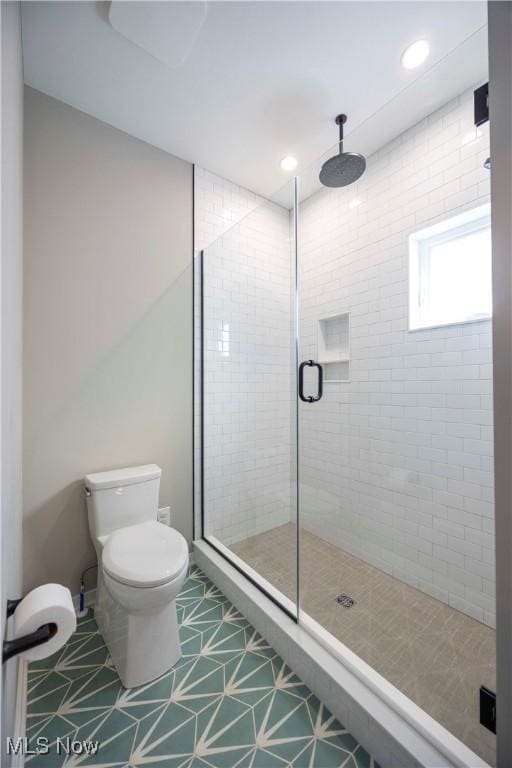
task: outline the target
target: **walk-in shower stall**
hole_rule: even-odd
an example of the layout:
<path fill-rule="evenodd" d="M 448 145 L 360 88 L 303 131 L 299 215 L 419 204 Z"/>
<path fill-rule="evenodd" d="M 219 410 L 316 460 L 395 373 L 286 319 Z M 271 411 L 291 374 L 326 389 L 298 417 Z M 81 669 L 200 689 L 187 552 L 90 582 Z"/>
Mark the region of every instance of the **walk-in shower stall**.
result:
<path fill-rule="evenodd" d="M 431 72 L 345 138 L 344 151 L 366 157 L 365 171 L 352 183 L 335 189 L 323 186 L 318 176 L 324 162 L 338 151 L 337 144 L 271 199 L 263 199 L 199 168 L 195 174 L 196 255 L 195 259 L 196 373 L 196 523 L 198 533 L 295 619 L 328 632 L 333 648 L 348 648 L 489 764 L 495 761 L 495 736 L 480 723 L 480 688 L 495 690 L 495 613 L 491 325 L 492 321 L 489 124 L 474 125 L 474 89 L 486 82 L 486 72 L 447 103 L 437 104 Z M 423 119 L 396 135 L 392 118 L 420 97 L 424 101 Z M 485 37 L 472 40 L 481 62 Z"/>

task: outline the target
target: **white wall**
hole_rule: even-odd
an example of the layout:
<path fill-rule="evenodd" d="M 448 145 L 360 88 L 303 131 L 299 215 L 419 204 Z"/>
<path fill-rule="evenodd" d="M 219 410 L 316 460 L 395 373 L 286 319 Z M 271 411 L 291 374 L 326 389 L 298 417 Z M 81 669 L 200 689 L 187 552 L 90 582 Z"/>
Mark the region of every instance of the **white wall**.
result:
<path fill-rule="evenodd" d="M 206 401 L 205 440 L 205 491 L 206 531 L 227 544 L 289 521 L 291 508 L 291 460 L 292 448 L 291 423 L 291 269 L 288 210 L 203 170 L 196 168 L 195 196 L 196 249 L 204 249 L 205 393 Z"/>
<path fill-rule="evenodd" d="M 491 116 L 490 137 L 493 167 L 491 192 L 493 200 L 492 216 L 494 313 L 493 332 L 494 354 L 495 469 L 496 503 L 497 643 L 497 698 L 499 705 L 497 712 L 497 746 L 498 768 L 506 768 L 512 764 L 512 647 L 510 640 L 512 633 L 512 478 L 511 474 L 512 456 L 512 199 L 512 3 L 489 2 L 489 36 L 490 112 Z"/>
<path fill-rule="evenodd" d="M 489 201 L 489 172 L 482 167 L 489 150 L 487 125 L 479 142 L 462 144 L 473 125 L 471 92 L 445 106 L 368 159 L 367 171 L 358 183 L 344 189 L 320 191 L 301 205 L 299 238 L 301 282 L 302 358 L 317 357 L 317 321 L 322 317 L 350 311 L 350 383 L 328 383 L 320 404 L 301 407 L 301 476 L 303 484 L 301 523 L 325 539 L 486 623 L 494 624 L 494 545 L 491 321 L 408 332 L 408 237 L 413 231 Z M 349 202 L 358 197 L 363 204 L 349 209 Z M 355 136 L 349 149 L 357 148 Z"/>
<path fill-rule="evenodd" d="M 1 2 L 0 7 L 1 47 L 1 277 L 0 311 L 1 339 L 1 468 L 0 476 L 1 492 L 1 602 L 0 606 L 1 626 L 0 638 L 4 639 L 6 599 L 21 597 L 21 534 L 22 512 L 21 455 L 22 419 L 21 394 L 22 274 L 22 179 L 23 87 L 20 11 L 19 2 Z M 12 659 L 2 670 L 2 730 L 1 765 L 9 764 L 4 750 L 5 736 L 13 734 L 17 663 Z"/>
<path fill-rule="evenodd" d="M 59 581 L 77 592 L 80 572 L 95 559 L 89 536 L 82 482 L 84 473 L 156 461 L 163 469 L 160 505 L 171 504 L 172 524 L 191 540 L 192 516 L 192 166 L 34 90 L 26 89 L 25 114 L 24 412 L 24 493 L 25 587 L 48 581 Z"/>

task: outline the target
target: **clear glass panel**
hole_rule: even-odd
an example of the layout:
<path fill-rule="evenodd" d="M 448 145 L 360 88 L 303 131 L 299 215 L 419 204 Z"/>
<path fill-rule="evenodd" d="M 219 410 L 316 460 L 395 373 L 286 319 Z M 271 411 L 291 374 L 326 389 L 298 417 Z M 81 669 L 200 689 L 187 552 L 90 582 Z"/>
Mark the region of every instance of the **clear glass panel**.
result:
<path fill-rule="evenodd" d="M 296 350 L 294 204 L 294 182 L 290 184 L 271 200 L 245 194 L 238 206 L 239 221 L 203 250 L 202 271 L 203 488 L 204 536 L 253 578 L 295 616 L 297 612 L 297 532 L 296 469 L 297 461 Z M 237 201 L 230 200 L 230 214 L 237 210 Z"/>
<path fill-rule="evenodd" d="M 300 360 L 317 360 L 323 367 L 323 396 L 319 401 L 301 402 L 299 406 L 300 608 L 491 764 L 495 764 L 495 737 L 479 724 L 479 686 L 495 689 L 495 620 L 491 330 L 490 318 L 453 323 L 452 309 L 467 319 L 487 313 L 490 279 L 489 230 L 482 230 L 470 241 L 461 231 L 459 240 L 432 242 L 427 280 L 430 305 L 442 320 L 437 327 L 409 330 L 409 274 L 415 236 L 427 228 L 489 204 L 490 187 L 488 123 L 475 132 L 473 124 L 473 94 L 471 89 L 431 112 L 404 133 L 380 135 L 375 125 L 387 126 L 386 115 L 408 108 L 416 94 L 405 92 L 385 111 L 346 138 L 344 151 L 367 154 L 367 170 L 355 183 L 335 189 L 323 188 L 317 178 L 323 162 L 338 151 L 337 144 L 300 177 L 298 224 Z M 304 394 L 317 395 L 317 370 L 307 365 Z M 436 79 L 430 73 L 418 87 L 426 93 Z"/>
<path fill-rule="evenodd" d="M 490 764 L 495 765 L 495 737 L 479 724 L 479 689 L 496 685 L 491 330 L 489 284 L 489 228 L 481 216 L 490 199 L 488 124 L 475 131 L 469 75 L 478 87 L 486 58 L 486 29 L 482 29 L 345 138 L 344 151 L 366 154 L 366 172 L 352 184 L 334 190 L 323 187 L 317 177 L 324 162 L 338 151 L 337 143 L 299 177 L 300 205 L 295 218 L 293 184 L 269 201 L 253 196 L 232 202 L 221 237 L 209 237 L 195 274 L 202 275 L 195 305 L 202 305 L 202 419 L 203 480 L 203 534 L 294 615 L 300 591 L 299 620 L 307 614 L 355 653 Z M 303 401 L 296 405 L 298 362 L 318 361 L 324 374 L 321 399 L 317 366 L 303 365 Z M 447 104 L 438 102 L 438 84 L 447 76 L 460 93 Z M 421 117 L 405 133 L 397 129 L 396 117 L 410 111 Z"/>

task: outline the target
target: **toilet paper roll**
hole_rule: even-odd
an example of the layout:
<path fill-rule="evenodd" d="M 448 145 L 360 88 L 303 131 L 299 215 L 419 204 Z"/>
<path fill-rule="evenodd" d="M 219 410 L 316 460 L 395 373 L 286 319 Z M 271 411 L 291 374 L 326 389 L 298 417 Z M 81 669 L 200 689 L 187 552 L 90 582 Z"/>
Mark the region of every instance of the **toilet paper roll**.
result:
<path fill-rule="evenodd" d="M 27 594 L 16 608 L 14 615 L 14 637 L 17 638 L 35 631 L 46 623 L 52 623 L 56 625 L 56 632 L 48 641 L 34 648 L 24 652 L 20 655 L 30 661 L 42 659 L 52 655 L 66 643 L 76 628 L 76 618 L 70 590 L 59 584 L 47 584 L 36 588 Z"/>

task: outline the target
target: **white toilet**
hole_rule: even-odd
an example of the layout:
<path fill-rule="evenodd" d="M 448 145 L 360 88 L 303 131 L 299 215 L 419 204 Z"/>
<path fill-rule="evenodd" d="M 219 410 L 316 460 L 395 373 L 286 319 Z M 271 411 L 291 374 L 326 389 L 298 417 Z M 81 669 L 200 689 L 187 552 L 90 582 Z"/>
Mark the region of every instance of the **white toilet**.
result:
<path fill-rule="evenodd" d="M 161 470 L 157 465 L 153 464 L 87 475 L 85 481 L 90 532 L 98 555 L 98 583 L 95 616 L 100 631 L 110 652 L 123 685 L 128 688 L 136 687 L 155 679 L 171 668 L 181 656 L 175 600 L 186 578 L 189 560 L 187 542 L 179 532 L 157 521 Z"/>

